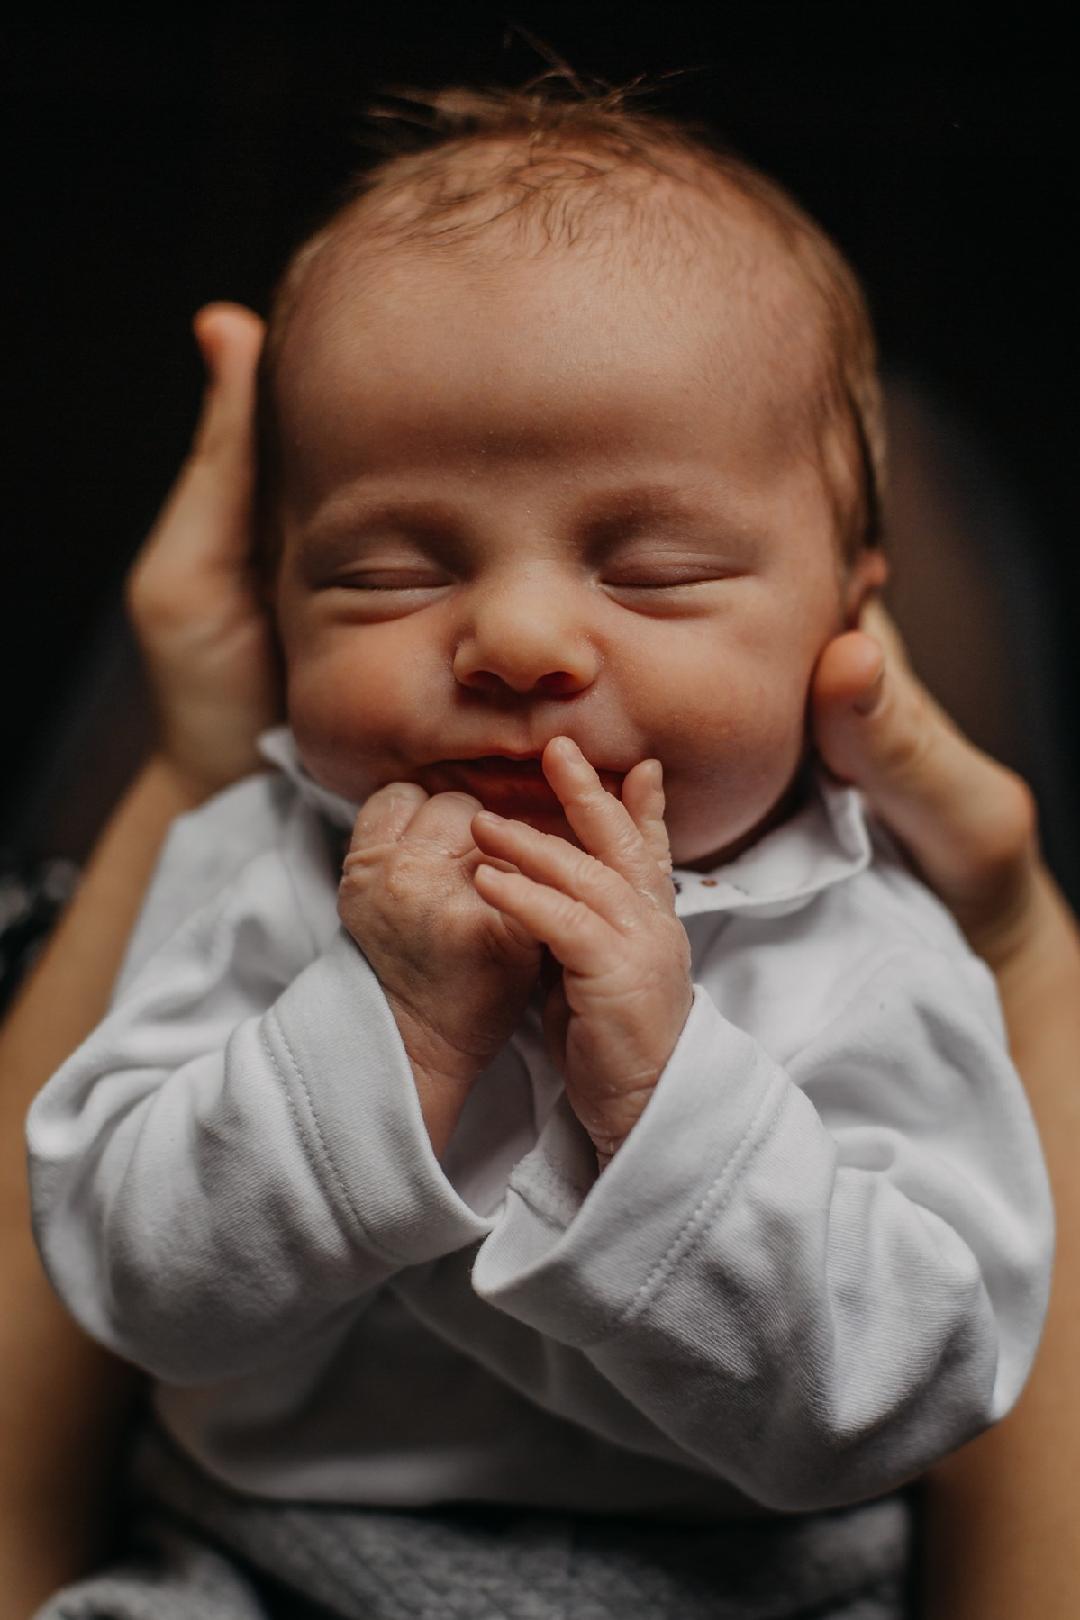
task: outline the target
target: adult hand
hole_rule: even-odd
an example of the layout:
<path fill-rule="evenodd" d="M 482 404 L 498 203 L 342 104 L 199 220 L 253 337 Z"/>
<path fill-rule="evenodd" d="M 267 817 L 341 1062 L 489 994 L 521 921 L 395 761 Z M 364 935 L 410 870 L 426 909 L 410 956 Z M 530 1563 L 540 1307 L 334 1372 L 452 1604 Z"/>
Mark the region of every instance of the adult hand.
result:
<path fill-rule="evenodd" d="M 259 767 L 254 740 L 280 711 L 272 633 L 252 562 L 251 508 L 254 473 L 254 407 L 256 367 L 263 337 L 263 324 L 253 313 L 235 304 L 212 304 L 195 317 L 195 333 L 209 374 L 202 412 L 190 454 L 128 578 L 128 605 L 156 695 L 163 755 L 201 798 Z"/>
<path fill-rule="evenodd" d="M 1020 1404 L 1006 1420 L 938 1466 L 925 1481 L 923 1524 L 923 1608 L 928 1620 L 1060 1620 L 1074 1615 L 1080 1583 L 1080 1544 L 1075 1533 L 1074 1486 L 1080 1471 L 1080 1409 L 1074 1384 L 1080 1348 L 1080 1188 L 1074 1171 L 1080 1147 L 1080 1088 L 1076 1081 L 1080 1036 L 1080 939 L 1075 920 L 1039 857 L 1032 796 L 1018 777 L 972 747 L 928 696 L 907 665 L 895 629 L 876 605 L 863 616 L 862 629 L 836 638 L 822 654 L 811 699 L 818 748 L 830 769 L 859 786 L 965 929 L 973 946 L 995 970 L 1012 1051 L 1041 1132 L 1057 1209 L 1058 1245 L 1053 1290 L 1040 1353 Z"/>
<path fill-rule="evenodd" d="M 236 306 L 214 305 L 200 312 L 195 327 L 211 376 L 194 449 L 132 573 L 129 590 L 132 614 L 156 691 L 163 732 L 159 751 L 134 781 L 100 838 L 67 914 L 24 984 L 0 1032 L 0 1357 L 4 1370 L 0 1401 L 0 1618 L 25 1617 L 54 1589 L 92 1567 L 107 1546 L 114 1464 L 136 1387 L 133 1372 L 84 1339 L 48 1288 L 31 1241 L 22 1125 L 30 1101 L 41 1085 L 100 1020 L 153 867 L 172 818 L 255 766 L 254 739 L 276 713 L 270 633 L 250 571 L 253 381 L 263 328 L 255 316 Z"/>
<path fill-rule="evenodd" d="M 882 606 L 874 601 L 864 610 L 860 628 L 837 637 L 825 648 L 816 670 L 812 695 L 812 720 L 816 743 L 825 764 L 838 776 L 858 785 L 879 817 L 905 846 L 926 880 L 953 912 L 975 950 L 996 969 L 1021 946 L 1031 911 L 1038 857 L 1033 796 L 1020 778 L 969 743 L 925 690 L 908 665 L 898 633 Z"/>

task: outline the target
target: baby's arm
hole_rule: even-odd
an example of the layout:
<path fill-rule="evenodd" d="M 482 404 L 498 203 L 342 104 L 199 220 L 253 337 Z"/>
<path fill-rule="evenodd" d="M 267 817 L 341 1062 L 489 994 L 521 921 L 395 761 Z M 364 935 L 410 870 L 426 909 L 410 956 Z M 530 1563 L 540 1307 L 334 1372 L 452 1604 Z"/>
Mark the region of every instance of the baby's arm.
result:
<path fill-rule="evenodd" d="M 94 1337 L 168 1382 L 199 1382 L 248 1371 L 281 1356 L 298 1337 L 319 1333 L 341 1306 L 355 1302 L 394 1270 L 474 1241 L 488 1229 L 453 1193 L 430 1148 L 406 1054 L 385 997 L 357 947 L 342 930 L 320 951 L 307 936 L 287 865 L 278 850 L 268 847 L 245 863 L 209 902 L 184 919 L 125 984 L 112 1014 L 49 1083 L 30 1112 L 29 1139 L 37 1236 L 49 1272 L 73 1313 Z M 257 844 L 260 810 L 270 790 L 264 780 L 246 784 L 178 826 L 156 888 L 182 895 L 186 870 L 195 874 L 226 815 Z"/>
<path fill-rule="evenodd" d="M 550 1337 L 577 1348 L 666 1435 L 755 1498 L 780 1509 L 815 1509 L 874 1494 L 902 1482 L 1009 1409 L 1027 1374 L 1045 1308 L 1051 1241 L 1049 1201 L 1038 1147 L 1018 1082 L 1004 1055 L 999 1021 L 984 969 L 941 952 L 903 949 L 867 967 L 848 1004 L 783 1069 L 700 992 L 668 1063 L 615 1157 L 585 1196 L 568 1183 L 554 1198 L 559 1152 L 520 1164 L 500 1224 L 481 1249 L 473 1277 L 481 1297 Z M 518 862 L 541 884 L 546 850 L 531 857 L 524 834 L 516 834 Z"/>
<path fill-rule="evenodd" d="M 699 993 L 675 1053 L 641 1118 L 610 1165 L 584 1195 L 558 1174 L 559 1149 L 518 1165 L 500 1223 L 481 1248 L 472 1278 L 481 1297 L 555 1340 L 575 1347 L 663 1433 L 756 1500 L 783 1511 L 824 1508 L 890 1490 L 1002 1415 L 1015 1401 L 1034 1354 L 1046 1301 L 1052 1227 L 1044 1176 L 1031 1121 L 988 1018 L 971 1009 L 971 987 L 946 962 L 896 958 L 881 964 L 838 1017 L 784 1070 Z"/>

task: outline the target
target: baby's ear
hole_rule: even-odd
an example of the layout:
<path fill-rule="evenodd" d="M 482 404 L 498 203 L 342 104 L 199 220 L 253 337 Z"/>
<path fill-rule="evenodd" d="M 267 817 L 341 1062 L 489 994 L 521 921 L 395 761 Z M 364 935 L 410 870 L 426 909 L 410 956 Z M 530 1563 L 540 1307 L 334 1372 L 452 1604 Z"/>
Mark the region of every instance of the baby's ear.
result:
<path fill-rule="evenodd" d="M 888 561 L 883 550 L 879 547 L 863 548 L 846 571 L 843 590 L 843 612 L 845 628 L 857 628 L 862 608 L 870 598 L 881 591 L 887 581 L 889 570 Z"/>

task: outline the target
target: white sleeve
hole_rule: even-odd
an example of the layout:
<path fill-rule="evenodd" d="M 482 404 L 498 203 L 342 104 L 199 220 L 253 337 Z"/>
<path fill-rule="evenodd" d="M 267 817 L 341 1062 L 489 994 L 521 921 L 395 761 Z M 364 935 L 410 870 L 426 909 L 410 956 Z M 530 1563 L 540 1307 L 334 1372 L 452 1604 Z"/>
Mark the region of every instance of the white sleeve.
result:
<path fill-rule="evenodd" d="M 565 1116 L 551 1120 L 551 1139 L 517 1167 L 502 1218 L 480 1249 L 472 1280 L 482 1298 L 562 1344 L 574 1346 L 645 1416 L 711 1470 L 771 1509 L 815 1510 L 871 1496 L 907 1480 L 1005 1412 L 1018 1396 L 1035 1351 L 1047 1300 L 1053 1219 L 1040 1149 L 1019 1081 L 1004 1054 L 999 1018 L 982 965 L 904 953 L 879 966 L 850 1003 L 784 1070 L 698 989 L 688 1023 L 648 1106 L 609 1168 L 585 1190 L 557 1172 L 574 1159 Z"/>
<path fill-rule="evenodd" d="M 28 1135 L 35 1229 L 46 1268 L 69 1308 L 89 1333 L 165 1382 L 197 1383 L 257 1370 L 332 1328 L 336 1318 L 391 1273 L 474 1242 L 490 1228 L 454 1193 L 431 1149 L 404 1048 L 382 990 L 360 951 L 342 930 L 318 953 L 299 914 L 291 878 L 281 854 L 268 850 L 250 861 L 212 902 L 185 919 L 130 975 L 109 1017 L 46 1086 L 29 1112 Z"/>

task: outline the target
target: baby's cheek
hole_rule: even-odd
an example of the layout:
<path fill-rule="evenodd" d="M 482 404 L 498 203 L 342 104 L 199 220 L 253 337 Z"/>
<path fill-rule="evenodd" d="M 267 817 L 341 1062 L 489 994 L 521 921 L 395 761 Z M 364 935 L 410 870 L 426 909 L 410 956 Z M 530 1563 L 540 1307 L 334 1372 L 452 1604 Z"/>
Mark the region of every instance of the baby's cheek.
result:
<path fill-rule="evenodd" d="M 805 709 L 798 692 L 784 693 L 749 684 L 738 692 L 729 684 L 718 696 L 710 716 L 703 711 L 687 721 L 680 739 L 670 752 L 668 768 L 668 822 L 674 860 L 686 862 L 699 860 L 742 840 L 770 816 L 788 790 L 806 752 Z"/>
<path fill-rule="evenodd" d="M 353 800 L 361 800 L 386 778 L 387 754 L 393 752 L 394 739 L 401 736 L 401 693 L 386 669 L 358 666 L 356 660 L 324 656 L 295 662 L 288 670 L 286 692 L 287 713 L 301 758 L 311 775 L 321 784 Z"/>

